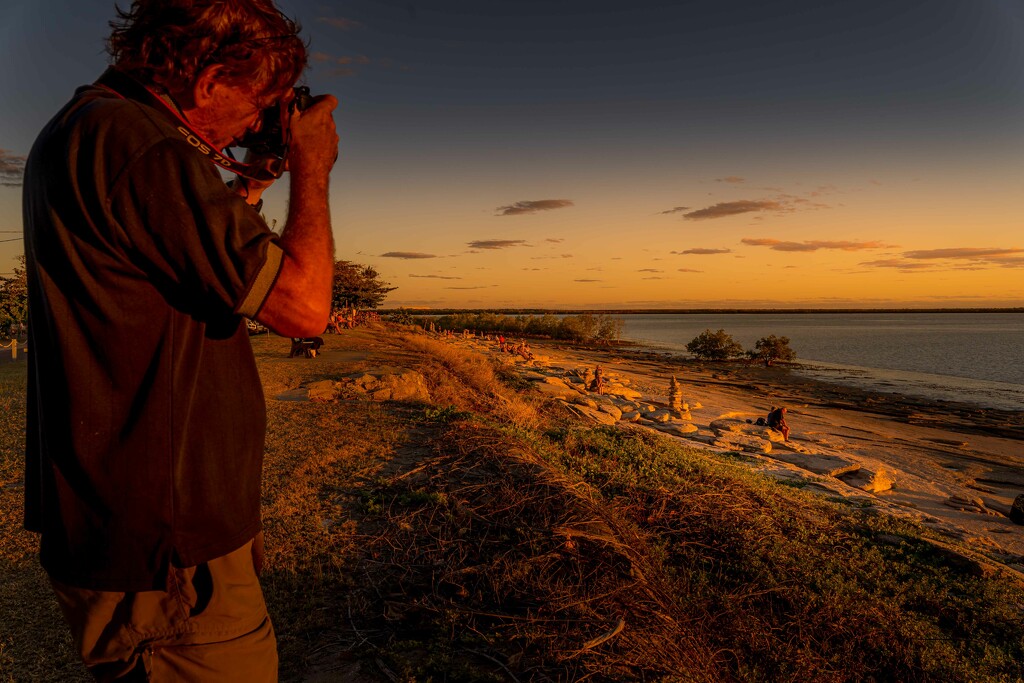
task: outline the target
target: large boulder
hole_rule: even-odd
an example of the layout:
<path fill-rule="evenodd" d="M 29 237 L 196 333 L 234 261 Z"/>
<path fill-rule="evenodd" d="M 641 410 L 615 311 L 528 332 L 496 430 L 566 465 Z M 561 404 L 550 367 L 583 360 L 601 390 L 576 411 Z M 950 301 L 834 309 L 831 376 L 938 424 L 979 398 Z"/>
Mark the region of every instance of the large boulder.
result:
<path fill-rule="evenodd" d="M 664 433 L 676 436 L 687 436 L 697 432 L 698 428 L 690 422 L 669 422 L 655 425 L 655 428 Z"/>
<path fill-rule="evenodd" d="M 389 400 L 430 402 L 430 394 L 424 378 L 420 373 L 408 369 L 388 367 L 379 367 L 346 376 L 345 388 L 367 397 L 371 400 L 378 401 Z"/>
<path fill-rule="evenodd" d="M 598 407 L 598 403 L 592 399 L 582 395 L 575 397 L 572 402 L 577 405 L 585 406 L 590 408 L 597 409 Z"/>
<path fill-rule="evenodd" d="M 885 468 L 879 467 L 874 471 L 861 467 L 859 469 L 839 474 L 838 478 L 848 485 L 869 493 L 879 493 L 890 490 L 895 482 L 894 474 Z"/>
<path fill-rule="evenodd" d="M 642 392 L 637 391 L 618 384 L 609 384 L 604 387 L 604 394 L 618 396 L 631 400 L 639 398 L 643 395 Z"/>
<path fill-rule="evenodd" d="M 322 380 L 306 385 L 307 396 L 308 400 L 316 402 L 329 402 L 337 399 L 341 390 L 341 383 L 333 380 Z"/>
<path fill-rule="evenodd" d="M 558 378 L 552 377 L 546 377 L 543 381 L 533 383 L 535 389 L 544 395 L 556 398 L 562 398 L 571 400 L 580 395 L 579 391 Z"/>

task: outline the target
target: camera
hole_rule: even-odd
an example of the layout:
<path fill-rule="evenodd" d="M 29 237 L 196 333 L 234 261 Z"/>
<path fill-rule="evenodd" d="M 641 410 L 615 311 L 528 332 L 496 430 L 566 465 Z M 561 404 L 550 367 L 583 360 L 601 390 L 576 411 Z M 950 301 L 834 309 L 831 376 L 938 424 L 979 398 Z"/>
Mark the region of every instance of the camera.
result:
<path fill-rule="evenodd" d="M 302 111 L 312 105 L 313 99 L 307 86 L 294 87 L 294 98 L 286 104 L 282 102 L 265 109 L 261 116 L 261 124 L 257 132 L 251 132 L 238 142 L 239 147 L 247 148 L 253 154 L 258 156 L 284 158 L 288 152 L 290 117 L 295 110 Z"/>

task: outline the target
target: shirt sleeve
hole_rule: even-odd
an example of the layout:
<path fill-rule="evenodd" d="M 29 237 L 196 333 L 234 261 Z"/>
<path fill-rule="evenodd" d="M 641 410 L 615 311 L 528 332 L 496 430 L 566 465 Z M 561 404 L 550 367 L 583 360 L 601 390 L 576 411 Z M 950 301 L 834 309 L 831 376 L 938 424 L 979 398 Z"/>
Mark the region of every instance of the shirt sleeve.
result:
<path fill-rule="evenodd" d="M 110 212 L 123 231 L 126 251 L 136 266 L 143 269 L 159 287 L 166 287 L 170 297 L 185 297 L 190 304 L 255 317 L 273 286 L 281 266 L 283 253 L 275 242 L 276 236 L 251 206 L 227 188 L 213 165 L 181 140 L 165 139 L 144 152 L 121 174 L 110 194 Z"/>

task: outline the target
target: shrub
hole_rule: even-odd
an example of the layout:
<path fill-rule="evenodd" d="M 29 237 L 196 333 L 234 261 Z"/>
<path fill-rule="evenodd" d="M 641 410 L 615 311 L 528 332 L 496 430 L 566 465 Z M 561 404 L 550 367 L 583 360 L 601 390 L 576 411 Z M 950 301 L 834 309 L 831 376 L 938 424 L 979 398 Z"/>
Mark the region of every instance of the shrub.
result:
<path fill-rule="evenodd" d="M 415 321 L 410 311 L 404 308 L 399 308 L 398 310 L 394 311 L 389 315 L 388 320 L 395 323 L 405 325 L 411 325 L 415 323 Z"/>
<path fill-rule="evenodd" d="M 721 328 L 716 332 L 707 329 L 689 342 L 686 347 L 688 351 L 699 359 L 712 360 L 725 360 L 731 357 L 743 355 L 743 347 Z"/>
<path fill-rule="evenodd" d="M 606 314 L 597 314 L 587 313 L 557 317 L 549 313 L 542 316 L 526 315 L 509 316 L 491 313 L 457 313 L 443 316 L 435 320 L 437 326 L 441 329 L 461 330 L 466 329 L 495 334 L 501 333 L 512 336 L 532 336 L 566 340 L 582 343 L 593 343 L 607 344 L 619 339 L 624 324 L 622 320 Z"/>
<path fill-rule="evenodd" d="M 778 337 L 771 335 L 757 340 L 755 344 L 755 350 L 748 351 L 748 355 L 753 359 L 763 361 L 766 367 L 770 367 L 776 361 L 788 362 L 796 359 L 796 354 L 789 346 L 790 339 L 784 336 Z"/>

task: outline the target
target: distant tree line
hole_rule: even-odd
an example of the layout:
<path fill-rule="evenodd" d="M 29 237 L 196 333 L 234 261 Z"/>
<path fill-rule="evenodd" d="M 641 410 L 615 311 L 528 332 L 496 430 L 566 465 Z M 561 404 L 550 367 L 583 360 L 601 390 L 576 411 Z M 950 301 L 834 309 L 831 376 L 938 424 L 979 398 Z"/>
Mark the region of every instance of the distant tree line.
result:
<path fill-rule="evenodd" d="M 339 259 L 334 265 L 332 304 L 335 309 L 353 307 L 360 309 L 375 309 L 381 305 L 389 293 L 397 288 L 385 282 L 373 267 Z M 0 330 L 7 331 L 10 327 L 27 321 L 28 307 L 28 297 L 25 255 L 19 256 L 19 265 L 14 268 L 13 276 L 0 276 Z"/>
<path fill-rule="evenodd" d="M 760 361 L 770 368 L 776 361 L 788 362 L 796 359 L 796 354 L 789 345 L 790 341 L 788 337 L 771 335 L 758 339 L 753 350 L 744 351 L 741 345 L 721 328 L 717 332 L 707 329 L 687 344 L 686 349 L 698 359 L 720 361 L 745 356 Z"/>
<path fill-rule="evenodd" d="M 610 315 L 586 313 L 559 317 L 549 313 L 542 315 L 522 315 L 510 316 L 492 313 L 459 313 L 432 319 L 439 328 L 460 331 L 465 329 L 487 333 L 498 333 L 510 336 L 524 336 L 543 337 L 585 343 L 609 343 L 620 338 L 623 327 L 623 321 Z M 419 318 L 417 322 L 425 328 L 431 319 Z"/>

